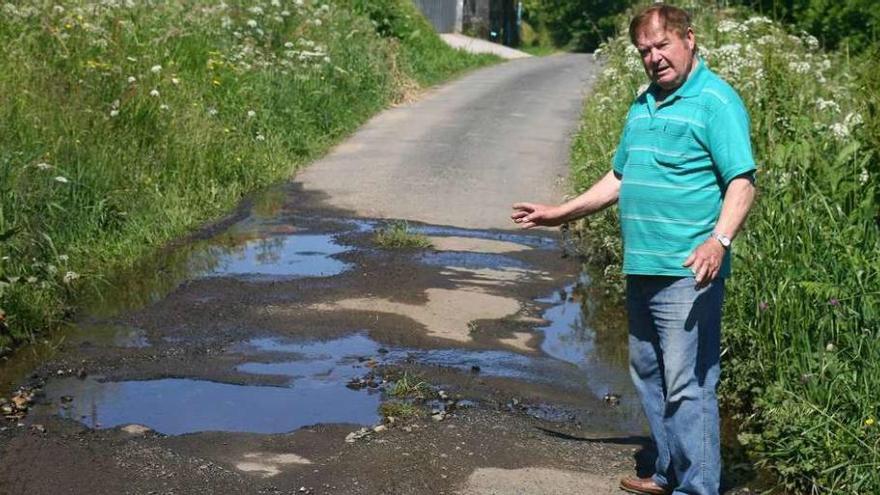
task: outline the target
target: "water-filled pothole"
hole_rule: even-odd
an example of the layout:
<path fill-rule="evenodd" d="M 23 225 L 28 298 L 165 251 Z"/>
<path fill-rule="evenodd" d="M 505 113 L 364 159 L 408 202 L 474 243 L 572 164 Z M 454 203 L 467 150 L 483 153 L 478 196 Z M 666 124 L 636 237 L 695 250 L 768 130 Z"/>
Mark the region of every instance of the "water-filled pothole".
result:
<path fill-rule="evenodd" d="M 541 315 L 550 324 L 537 328 L 545 334 L 541 344 L 541 350 L 553 358 L 573 364 L 582 370 L 586 376 L 590 392 L 597 398 L 605 400 L 614 395 L 613 406 L 618 408 L 620 420 L 635 432 L 641 428 L 641 406 L 631 381 L 625 363 L 615 362 L 605 354 L 618 354 L 626 345 L 625 335 L 611 339 L 606 348 L 602 348 L 598 345 L 597 332 L 585 322 L 583 310 L 579 298 L 575 293 L 577 286 L 571 285 L 538 302 L 552 305 Z"/>
<path fill-rule="evenodd" d="M 49 383 L 45 390 L 47 398 L 60 405 L 59 415 L 79 421 L 92 428 L 108 428 L 132 423 L 145 425 L 159 432 L 172 435 L 206 431 L 273 433 L 289 432 L 308 425 L 319 423 L 350 423 L 366 425 L 375 423 L 378 418 L 379 395 L 346 389 L 344 384 L 309 378 L 298 379 L 292 387 L 236 385 L 200 380 L 176 378 L 140 381 L 104 382 L 93 379 L 66 378 Z M 67 404 L 64 396 L 73 397 Z"/>
<path fill-rule="evenodd" d="M 351 268 L 350 265 L 333 257 L 346 252 L 352 249 L 336 242 L 333 234 L 295 234 L 253 239 L 233 246 L 209 245 L 193 254 L 193 258 L 212 257 L 216 259 L 211 269 L 200 274 L 202 276 L 240 276 L 260 278 L 272 278 L 325 277 L 337 275 Z"/>

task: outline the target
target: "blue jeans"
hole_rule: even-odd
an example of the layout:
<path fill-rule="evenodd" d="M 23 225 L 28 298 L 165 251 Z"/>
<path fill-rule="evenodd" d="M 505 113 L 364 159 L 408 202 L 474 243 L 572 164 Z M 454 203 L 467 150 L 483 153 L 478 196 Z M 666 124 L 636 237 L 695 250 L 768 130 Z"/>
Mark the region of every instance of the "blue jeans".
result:
<path fill-rule="evenodd" d="M 675 494 L 718 495 L 720 486 L 720 425 L 716 390 L 720 373 L 720 340 L 721 310 L 724 292 L 724 279 L 717 279 L 707 286 L 697 290 L 694 277 L 647 276 L 629 275 L 627 279 L 627 305 L 629 328 L 630 373 L 640 397 L 658 452 L 654 477 L 657 483 L 674 489 Z"/>

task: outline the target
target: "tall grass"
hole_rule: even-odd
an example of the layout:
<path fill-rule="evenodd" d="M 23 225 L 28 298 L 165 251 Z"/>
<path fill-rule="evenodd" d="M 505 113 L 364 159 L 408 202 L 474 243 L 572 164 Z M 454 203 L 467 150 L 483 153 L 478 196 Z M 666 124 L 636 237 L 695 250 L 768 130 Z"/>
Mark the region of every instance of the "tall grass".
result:
<path fill-rule="evenodd" d="M 0 6 L 0 317 L 0 353 L 11 344 L 53 324 L 71 312 L 83 287 L 98 284 L 110 271 L 132 262 L 166 241 L 227 210 L 246 193 L 287 177 L 403 93 L 495 59 L 468 55 L 446 47 L 408 0 L 363 1 L 359 0 L 235 0 L 231 1 L 25 0 Z M 394 13 L 396 22 L 389 27 L 376 20 L 379 5 Z"/>
<path fill-rule="evenodd" d="M 735 241 L 735 260 L 725 308 L 723 395 L 726 404 L 742 421 L 740 438 L 762 464 L 772 470 L 787 489 L 807 493 L 880 493 L 880 417 L 880 233 L 878 229 L 878 197 L 880 116 L 875 88 L 879 73 L 871 58 L 849 59 L 843 54 L 821 52 L 816 39 L 808 35 L 793 36 L 767 18 L 695 5 L 698 45 L 710 67 L 734 85 L 746 101 L 752 120 L 752 137 L 759 166 L 758 179 L 759 197 L 742 235 Z M 622 36 L 601 47 L 605 70 L 585 108 L 582 126 L 573 146 L 573 174 L 579 191 L 608 170 L 627 108 L 645 81 L 638 57 Z M 609 290 L 620 289 L 620 245 L 615 211 L 581 223 L 584 251 L 593 261 L 605 264 Z"/>

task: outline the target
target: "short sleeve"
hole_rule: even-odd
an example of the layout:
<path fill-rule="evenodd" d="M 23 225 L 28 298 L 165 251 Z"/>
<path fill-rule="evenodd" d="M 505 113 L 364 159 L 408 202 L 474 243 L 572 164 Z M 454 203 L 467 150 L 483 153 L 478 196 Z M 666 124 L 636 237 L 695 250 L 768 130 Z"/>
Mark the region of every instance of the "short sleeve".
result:
<path fill-rule="evenodd" d="M 710 154 L 720 176 L 725 184 L 737 177 L 754 171 L 756 167 L 751 145 L 749 117 L 744 105 L 740 99 L 736 98 L 718 109 L 710 120 L 707 126 L 708 145 Z"/>
<path fill-rule="evenodd" d="M 625 140 L 626 134 L 626 126 L 625 126 L 621 133 L 617 148 L 614 154 L 612 164 L 613 170 L 618 177 L 622 177 L 624 173 L 624 169 L 627 161 L 627 157 Z"/>

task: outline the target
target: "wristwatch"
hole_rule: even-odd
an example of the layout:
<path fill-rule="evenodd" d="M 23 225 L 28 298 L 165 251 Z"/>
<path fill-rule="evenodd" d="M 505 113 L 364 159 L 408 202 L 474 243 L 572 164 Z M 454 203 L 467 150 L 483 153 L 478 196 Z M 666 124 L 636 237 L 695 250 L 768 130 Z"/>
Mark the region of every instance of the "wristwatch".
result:
<path fill-rule="evenodd" d="M 711 237 L 715 239 L 722 245 L 724 249 L 729 249 L 731 244 L 731 239 L 725 235 L 718 232 L 712 232 Z"/>

